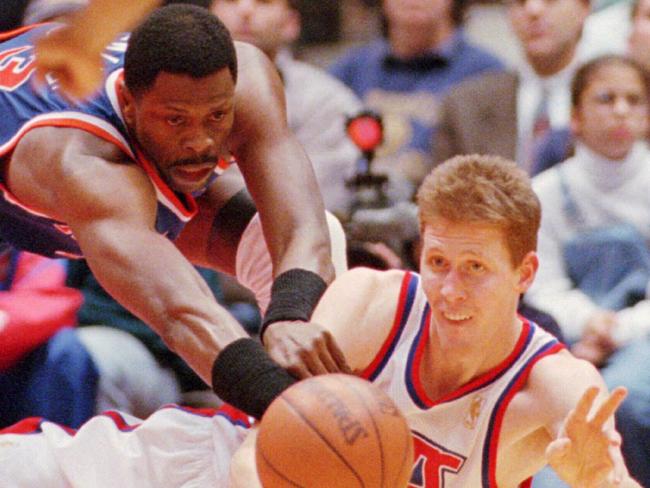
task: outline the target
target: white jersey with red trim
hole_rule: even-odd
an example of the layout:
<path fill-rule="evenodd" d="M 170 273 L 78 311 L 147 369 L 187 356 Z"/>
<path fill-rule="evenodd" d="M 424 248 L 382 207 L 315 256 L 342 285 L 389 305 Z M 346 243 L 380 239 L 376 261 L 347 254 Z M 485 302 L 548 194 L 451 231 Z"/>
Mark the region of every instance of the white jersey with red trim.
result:
<path fill-rule="evenodd" d="M 227 487 L 232 456 L 244 440 L 250 426 L 249 417 L 228 405 L 218 410 L 208 409 L 196 410 L 171 405 L 162 408 L 143 421 L 125 414 L 110 411 L 92 418 L 77 431 L 37 418 L 28 419 L 0 432 L 0 486 L 4 488 L 118 488 L 188 488 Z"/>
<path fill-rule="evenodd" d="M 407 418 L 414 438 L 415 460 L 409 488 L 496 488 L 496 455 L 502 419 L 510 400 L 524 385 L 532 367 L 541 358 L 559 351 L 564 347 L 551 335 L 532 322 L 524 321 L 520 336 L 514 349 L 502 363 L 465 386 L 437 400 L 428 399 L 420 378 L 420 366 L 425 345 L 429 338 L 431 313 L 426 297 L 420 285 L 420 277 L 414 273 L 404 273 L 398 308 L 392 329 L 378 355 L 363 374 L 390 395 Z"/>
<path fill-rule="evenodd" d="M 5 160 L 0 172 L 0 238 L 17 248 L 47 256 L 80 257 L 81 251 L 68 226 L 39 213 L 18 201 L 6 187 L 7 158 L 20 140 L 30 129 L 46 126 L 75 128 L 86 131 L 117 146 L 146 172 L 155 187 L 158 200 L 156 231 L 172 239 L 178 236 L 183 227 L 198 211 L 194 198 L 202 192 L 182 195 L 174 192 L 165 184 L 151 162 L 147 161 L 129 135 L 118 101 L 117 90 L 123 72 L 122 68 L 129 35 L 125 33 L 108 45 L 103 54 L 106 76 L 104 87 L 87 102 L 75 104 L 61 96 L 56 79 L 50 76 L 46 77 L 46 83 L 38 86 L 34 81 L 35 66 L 34 43 L 36 39 L 59 27 L 59 24 L 39 24 L 0 35 L 0 145 L 0 161 Z M 230 162 L 221 161 L 215 171 L 216 175 L 224 171 Z"/>

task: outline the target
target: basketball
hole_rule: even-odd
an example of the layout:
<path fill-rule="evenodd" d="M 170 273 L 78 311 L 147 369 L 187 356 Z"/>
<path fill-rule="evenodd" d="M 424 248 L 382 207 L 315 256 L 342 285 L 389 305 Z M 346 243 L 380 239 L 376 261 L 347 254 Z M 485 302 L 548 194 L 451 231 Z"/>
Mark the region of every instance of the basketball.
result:
<path fill-rule="evenodd" d="M 328 374 L 314 377 L 298 382 L 275 399 L 261 419 L 256 447 L 256 465 L 263 488 L 303 487 L 308 488 L 405 488 L 410 478 L 413 461 L 413 448 L 410 430 L 404 417 L 389 397 L 370 382 L 357 377 L 340 374 Z"/>

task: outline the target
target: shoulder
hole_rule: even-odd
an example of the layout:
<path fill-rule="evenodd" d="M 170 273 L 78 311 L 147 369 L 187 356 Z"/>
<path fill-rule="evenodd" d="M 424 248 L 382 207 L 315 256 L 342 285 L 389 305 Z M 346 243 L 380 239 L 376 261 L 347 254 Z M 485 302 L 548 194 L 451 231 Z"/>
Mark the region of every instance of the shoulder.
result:
<path fill-rule="evenodd" d="M 330 67 L 329 71 L 339 77 L 340 74 L 354 70 L 361 70 L 363 66 L 373 63 L 376 59 L 385 53 L 387 49 L 385 41 L 377 40 L 366 44 L 348 49 L 345 54 L 338 58 Z"/>
<path fill-rule="evenodd" d="M 558 166 L 551 168 L 536 175 L 531 179 L 531 183 L 534 190 L 540 194 L 542 194 L 558 186 L 559 182 L 559 165 L 565 165 L 566 161 L 559 164 Z"/>
<path fill-rule="evenodd" d="M 462 96 L 471 95 L 472 93 L 483 94 L 497 90 L 501 92 L 506 91 L 514 91 L 517 84 L 518 77 L 515 73 L 508 71 L 489 71 L 470 78 L 463 81 L 450 90 L 450 96 Z"/>
<path fill-rule="evenodd" d="M 506 71 L 488 71 L 471 77 L 462 81 L 450 89 L 442 101 L 449 107 L 458 105 L 466 108 L 473 108 L 477 109 L 483 105 L 488 104 L 503 103 L 503 97 L 506 96 L 516 97 L 517 74 Z"/>
<path fill-rule="evenodd" d="M 336 278 L 334 282 L 329 286 L 317 308 L 315 315 L 326 319 L 346 320 L 360 324 L 366 323 L 383 322 L 391 319 L 397 307 L 401 285 L 407 273 L 401 270 L 380 271 L 368 268 L 358 267 L 347 271 Z"/>
<path fill-rule="evenodd" d="M 343 289 L 354 290 L 354 295 L 364 295 L 379 300 L 380 296 L 387 294 L 392 294 L 394 291 L 399 290 L 407 272 L 400 270 L 395 270 L 379 271 L 374 269 L 362 267 L 357 267 L 347 271 L 338 277 L 331 286 Z"/>
<path fill-rule="evenodd" d="M 366 268 L 354 268 L 341 275 L 332 283 L 319 303 L 312 320 L 324 326 L 330 331 L 348 359 L 350 366 L 356 370 L 363 370 L 370 364 L 381 348 L 392 327 L 399 302 L 401 285 L 406 275 L 405 271 L 399 270 L 379 271 Z"/>
<path fill-rule="evenodd" d="M 473 66 L 479 70 L 486 70 L 490 69 L 499 71 L 504 69 L 504 62 L 496 56 L 487 50 L 469 41 L 465 35 L 462 33 L 459 37 L 458 46 L 459 57 L 462 57 L 464 61 Z"/>
<path fill-rule="evenodd" d="M 555 354 L 542 358 L 532 369 L 523 393 L 530 397 L 544 424 L 553 438 L 556 434 L 569 411 L 573 409 L 584 392 L 591 386 L 598 386 L 604 393 L 607 389 L 603 380 L 597 369 L 589 362 L 575 357 L 566 349 Z"/>

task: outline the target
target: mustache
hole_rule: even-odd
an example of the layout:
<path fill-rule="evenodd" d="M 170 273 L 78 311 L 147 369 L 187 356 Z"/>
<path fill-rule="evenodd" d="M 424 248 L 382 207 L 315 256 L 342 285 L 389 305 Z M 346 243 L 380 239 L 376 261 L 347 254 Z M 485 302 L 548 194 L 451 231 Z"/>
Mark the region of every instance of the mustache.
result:
<path fill-rule="evenodd" d="M 205 155 L 201 155 L 197 157 L 179 159 L 174 161 L 171 166 L 173 167 L 182 166 L 186 166 L 202 164 L 211 163 L 216 163 L 220 157 L 216 154 L 207 154 Z"/>

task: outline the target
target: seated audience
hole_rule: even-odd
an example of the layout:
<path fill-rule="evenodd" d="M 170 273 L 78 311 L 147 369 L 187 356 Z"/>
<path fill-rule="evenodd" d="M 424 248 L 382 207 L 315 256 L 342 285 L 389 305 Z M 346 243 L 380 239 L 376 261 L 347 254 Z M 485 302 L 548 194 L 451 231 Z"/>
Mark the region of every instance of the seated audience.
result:
<path fill-rule="evenodd" d="M 83 298 L 78 291 L 65 286 L 65 268 L 62 262 L 2 246 L 0 257 L 0 393 L 0 427 L 9 425 L 28 416 L 46 416 L 70 427 L 77 427 L 95 413 L 95 399 L 97 383 L 97 372 L 94 362 L 79 339 L 76 330 L 77 312 Z"/>
<path fill-rule="evenodd" d="M 650 356 L 650 300 L 647 295 L 650 278 L 650 225 L 650 201 L 647 196 L 650 185 L 650 155 L 646 144 L 649 110 L 649 82 L 647 73 L 632 60 L 618 56 L 605 56 L 584 65 L 577 73 L 572 84 L 572 105 L 571 128 L 576 141 L 576 151 L 574 156 L 534 178 L 533 185 L 541 201 L 543 210 L 539 239 L 540 267 L 537 279 L 525 297 L 528 302 L 555 317 L 572 344 L 573 353 L 599 366 L 608 385 L 625 385 L 630 393 L 617 415 L 623 438 L 623 451 L 632 474 L 645 486 L 650 486 L 650 373 L 643 365 Z"/>

